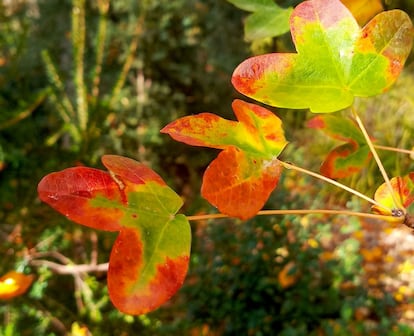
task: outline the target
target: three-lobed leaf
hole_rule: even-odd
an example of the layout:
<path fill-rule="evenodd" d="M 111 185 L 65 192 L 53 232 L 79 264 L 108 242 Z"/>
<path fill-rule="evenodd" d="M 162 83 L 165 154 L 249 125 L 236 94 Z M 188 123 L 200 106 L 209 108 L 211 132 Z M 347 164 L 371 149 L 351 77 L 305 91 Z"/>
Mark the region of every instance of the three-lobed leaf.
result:
<path fill-rule="evenodd" d="M 364 169 L 371 158 L 370 150 L 363 136 L 355 122 L 348 118 L 343 118 L 338 116 L 328 115 L 318 115 L 308 121 L 307 126 L 311 128 L 319 129 L 332 138 L 346 143 L 339 146 L 330 151 L 321 166 L 320 170 L 323 175 L 334 179 L 347 177 Z"/>
<path fill-rule="evenodd" d="M 185 216 L 176 214 L 183 204 L 181 198 L 165 184 L 161 177 L 144 165 L 128 158 L 112 155 L 105 155 L 102 159 L 103 164 L 108 168 L 109 172 L 83 167 L 70 168 L 48 175 L 42 179 L 38 186 L 39 197 L 55 209 L 77 223 L 94 228 L 111 231 L 119 231 L 110 256 L 108 275 L 108 288 L 111 301 L 120 311 L 130 314 L 141 314 L 154 310 L 170 298 L 182 285 L 188 268 L 191 240 L 190 226 Z"/>
<path fill-rule="evenodd" d="M 407 14 L 399 10 L 394 10 L 383 12 L 374 17 L 362 30 L 348 9 L 338 0 L 309 0 L 301 3 L 294 10 L 290 18 L 290 29 L 297 53 L 276 53 L 257 56 L 244 61 L 234 71 L 232 81 L 235 88 L 242 94 L 272 106 L 300 109 L 308 108 L 313 112 L 332 112 L 351 106 L 355 96 L 365 97 L 380 94 L 389 88 L 397 78 L 411 49 L 414 32 L 412 22 Z"/>
<path fill-rule="evenodd" d="M 210 113 L 205 113 L 181 118 L 164 127 L 161 132 L 166 133 L 176 140 L 190 145 L 217 148 L 223 150 L 205 171 L 201 192 L 202 196 L 215 206 L 223 213 L 233 217 L 244 219 L 252 217 L 261 209 L 278 182 L 282 170 L 277 157 L 287 144 L 282 127 L 281 120 L 270 111 L 260 106 L 235 99 L 232 106 L 238 121 L 227 120 Z"/>

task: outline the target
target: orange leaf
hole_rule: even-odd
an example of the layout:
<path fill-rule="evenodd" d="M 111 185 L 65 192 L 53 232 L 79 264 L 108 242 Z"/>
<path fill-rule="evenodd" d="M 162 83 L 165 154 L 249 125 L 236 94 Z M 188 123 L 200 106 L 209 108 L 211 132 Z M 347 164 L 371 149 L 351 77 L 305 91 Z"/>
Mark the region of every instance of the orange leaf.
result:
<path fill-rule="evenodd" d="M 34 279 L 34 275 L 25 275 L 25 274 L 13 271 L 11 271 L 3 275 L 0 279 L 0 299 L 7 300 L 21 295 L 25 293 L 31 285 Z"/>
<path fill-rule="evenodd" d="M 281 287 L 285 289 L 286 288 L 290 287 L 296 283 L 298 279 L 299 275 L 299 273 L 297 269 L 296 268 L 296 264 L 292 261 L 288 263 L 287 263 L 279 273 L 278 276 L 278 280 Z"/>
<path fill-rule="evenodd" d="M 202 196 L 206 198 L 210 203 L 218 208 L 222 213 L 242 219 L 247 219 L 255 215 L 260 208 L 262 207 L 277 184 L 282 171 L 282 167 L 277 160 L 268 161 L 257 158 L 251 158 L 243 152 L 234 147 L 229 147 L 220 153 L 216 159 L 211 163 L 205 172 L 201 192 Z"/>

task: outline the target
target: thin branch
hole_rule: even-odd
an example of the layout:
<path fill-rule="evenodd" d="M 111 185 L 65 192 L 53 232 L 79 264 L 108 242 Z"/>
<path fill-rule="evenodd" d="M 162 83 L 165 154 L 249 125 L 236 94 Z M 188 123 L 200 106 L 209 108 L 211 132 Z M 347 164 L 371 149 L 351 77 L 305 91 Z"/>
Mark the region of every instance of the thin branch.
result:
<path fill-rule="evenodd" d="M 374 145 L 375 148 L 378 149 L 383 150 L 396 152 L 405 154 L 414 155 L 414 151 L 405 149 L 402 149 L 394 147 L 378 145 Z"/>
<path fill-rule="evenodd" d="M 354 108 L 352 106 L 352 112 L 355 119 L 360 129 L 364 136 L 367 143 L 380 171 L 387 186 L 388 191 L 391 195 L 393 200 L 395 210 L 396 209 L 404 209 L 403 205 L 399 202 L 396 196 L 390 180 L 380 158 L 379 157 L 375 148 L 370 138 L 362 121 Z"/>
<path fill-rule="evenodd" d="M 65 265 L 69 264 L 73 264 L 73 262 L 67 257 L 60 253 L 56 251 L 48 251 L 46 252 L 39 252 L 31 253 L 29 257 L 30 260 L 38 259 L 43 258 L 53 258 L 57 260 L 62 264 Z"/>
<path fill-rule="evenodd" d="M 281 161 L 281 163 L 285 168 L 295 170 L 301 172 L 329 183 L 335 186 L 353 194 L 358 197 L 363 199 L 378 207 L 391 211 L 391 209 L 388 209 L 384 207 L 384 206 L 373 199 L 341 183 L 329 178 L 319 174 L 286 162 Z"/>
<path fill-rule="evenodd" d="M 389 222 L 397 224 L 402 224 L 404 221 L 404 217 L 398 217 L 366 213 L 343 210 L 314 209 L 294 209 L 290 210 L 265 210 L 259 211 L 256 215 L 268 216 L 271 215 L 307 215 L 312 214 L 339 215 L 354 216 L 364 218 L 368 218 L 380 220 Z M 214 219 L 225 218 L 229 218 L 229 216 L 220 213 L 218 214 L 211 214 L 191 216 L 187 216 L 188 221 L 194 221 Z"/>
<path fill-rule="evenodd" d="M 357 217 L 375 219 L 390 222 L 397 224 L 402 224 L 404 221 L 404 216 L 400 217 L 396 217 L 387 215 L 383 215 L 368 213 L 357 212 L 345 210 L 340 210 L 318 209 L 308 209 L 310 210 L 302 209 L 297 210 L 264 210 L 260 211 L 257 215 L 286 215 L 290 214 L 295 215 L 320 214 L 333 215 L 338 215 L 353 216 Z"/>
<path fill-rule="evenodd" d="M 45 260 L 34 259 L 29 261 L 29 264 L 36 267 L 46 267 L 50 269 L 54 272 L 60 274 L 65 274 L 76 275 L 84 273 L 95 272 L 107 272 L 108 270 L 109 263 L 106 263 L 94 265 L 88 264 L 81 264 L 77 265 L 73 264 L 67 264 L 65 265 Z"/>
<path fill-rule="evenodd" d="M 187 220 L 192 221 L 208 220 L 213 219 L 217 219 L 230 218 L 230 217 L 224 214 L 219 213 L 217 214 L 212 214 L 200 215 L 186 216 Z"/>

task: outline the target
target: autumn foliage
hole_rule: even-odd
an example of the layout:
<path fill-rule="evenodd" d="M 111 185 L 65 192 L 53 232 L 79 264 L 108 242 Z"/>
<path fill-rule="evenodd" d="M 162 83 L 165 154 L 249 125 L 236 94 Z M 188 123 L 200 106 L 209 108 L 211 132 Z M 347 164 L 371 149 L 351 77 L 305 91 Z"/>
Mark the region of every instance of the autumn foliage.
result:
<path fill-rule="evenodd" d="M 390 88 L 398 77 L 411 50 L 414 31 L 409 15 L 400 10 L 383 11 L 361 28 L 349 10 L 338 0 L 309 0 L 301 3 L 292 12 L 289 23 L 296 52 L 259 55 L 245 60 L 234 71 L 231 84 L 241 93 L 257 101 L 274 107 L 294 109 L 308 109 L 315 113 L 326 113 L 312 118 L 308 125 L 343 143 L 330 152 L 322 165 L 322 174 L 333 179 L 343 178 L 359 172 L 371 158 L 372 151 L 354 119 L 332 116 L 327 114 L 351 107 L 356 97 L 367 97 L 381 94 Z M 109 172 L 87 167 L 75 167 L 47 175 L 38 185 L 39 198 L 73 221 L 97 229 L 119 232 L 110 257 L 108 275 L 108 287 L 111 300 L 118 309 L 129 314 L 143 314 L 155 309 L 171 298 L 182 285 L 187 272 L 190 256 L 191 232 L 188 218 L 183 214 L 177 214 L 183 203 L 180 197 L 151 169 L 129 158 L 105 154 L 101 160 Z M 237 121 L 224 119 L 212 113 L 203 113 L 184 117 L 171 122 L 160 131 L 176 140 L 193 146 L 212 147 L 221 151 L 204 172 L 201 195 L 222 214 L 244 220 L 254 217 L 263 207 L 278 183 L 284 167 L 294 168 L 279 158 L 287 143 L 281 121 L 271 110 L 236 98 L 232 105 Z M 411 174 L 407 177 L 391 179 L 392 188 L 380 186 L 373 201 L 375 212 L 402 223 L 406 222 L 407 207 L 412 203 L 413 180 Z M 295 263 L 288 263 L 279 275 L 280 286 L 287 288 L 293 285 L 299 275 L 293 272 Z"/>

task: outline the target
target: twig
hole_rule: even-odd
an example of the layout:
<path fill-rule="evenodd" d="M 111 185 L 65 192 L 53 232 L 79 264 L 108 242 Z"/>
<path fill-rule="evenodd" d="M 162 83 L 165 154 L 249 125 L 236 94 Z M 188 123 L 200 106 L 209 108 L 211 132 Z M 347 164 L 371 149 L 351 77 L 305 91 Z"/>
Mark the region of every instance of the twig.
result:
<path fill-rule="evenodd" d="M 292 210 L 265 210 L 259 211 L 256 215 L 268 216 L 271 215 L 302 215 L 315 214 L 338 215 L 354 216 L 358 217 L 376 219 L 385 221 L 397 224 L 402 224 L 404 221 L 404 217 L 398 217 L 366 213 L 343 210 L 316 209 L 294 209 Z M 229 218 L 229 216 L 220 213 L 218 214 L 208 214 L 204 215 L 186 216 L 189 221 L 205 220 L 210 219 Z"/>
<path fill-rule="evenodd" d="M 394 147 L 378 145 L 374 145 L 375 148 L 377 149 L 390 151 L 407 154 L 412 155 L 414 155 L 414 151 L 405 149 L 402 149 Z"/>
<path fill-rule="evenodd" d="M 352 112 L 355 119 L 360 129 L 364 136 L 372 154 L 382 175 L 385 182 L 388 190 L 392 197 L 395 209 L 399 209 L 403 210 L 404 208 L 402 204 L 401 205 L 396 196 L 390 180 L 385 169 L 369 136 L 362 121 L 354 108 L 352 106 Z"/>
<path fill-rule="evenodd" d="M 372 204 L 387 210 L 391 212 L 391 209 L 386 209 L 384 206 L 373 199 L 355 190 L 334 180 L 319 174 L 286 162 L 281 161 L 281 163 L 285 168 L 295 170 L 306 174 L 324 181 L 336 186 L 355 195 L 356 196 L 361 198 L 371 203 Z"/>
<path fill-rule="evenodd" d="M 36 267 L 46 267 L 50 269 L 54 272 L 60 274 L 65 274 L 76 275 L 84 273 L 95 272 L 107 272 L 109 263 L 97 264 L 98 265 L 84 264 L 66 264 L 66 265 L 53 262 L 47 260 L 39 259 L 34 259 L 29 261 L 29 264 Z"/>
<path fill-rule="evenodd" d="M 29 261 L 31 260 L 43 258 L 53 258 L 57 260 L 62 264 L 66 265 L 69 264 L 73 264 L 73 262 L 68 258 L 60 253 L 56 251 L 50 251 L 46 252 L 39 252 L 31 253 L 29 257 L 30 260 Z"/>

